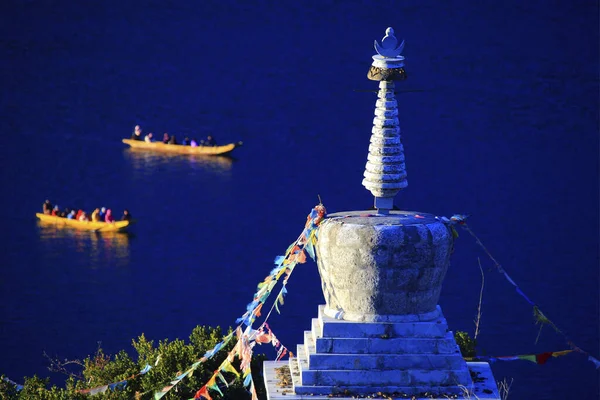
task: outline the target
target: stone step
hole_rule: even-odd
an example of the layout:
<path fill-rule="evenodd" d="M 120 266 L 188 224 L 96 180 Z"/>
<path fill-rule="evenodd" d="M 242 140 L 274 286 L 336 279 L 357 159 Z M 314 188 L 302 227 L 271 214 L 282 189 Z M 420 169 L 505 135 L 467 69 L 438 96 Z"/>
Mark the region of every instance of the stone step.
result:
<path fill-rule="evenodd" d="M 388 339 L 374 338 L 317 338 L 315 342 L 315 353 L 356 354 L 460 354 L 460 351 L 454 339 L 452 332 L 447 332 L 443 338 L 392 338 Z"/>
<path fill-rule="evenodd" d="M 451 370 L 459 368 L 466 364 L 464 359 L 459 355 L 438 355 L 428 354 L 392 355 L 382 354 L 378 355 L 366 354 L 317 354 L 308 355 L 308 364 L 311 369 L 328 370 L 351 370 L 370 369 L 385 370 L 392 369 L 399 370 L 416 369 L 427 370 L 442 369 Z"/>
<path fill-rule="evenodd" d="M 388 386 L 392 385 L 406 386 L 431 385 L 435 386 L 470 385 L 472 381 L 467 366 L 464 362 L 455 369 L 434 370 L 430 369 L 411 369 L 407 370 L 397 369 L 373 369 L 369 370 L 355 369 L 322 369 L 310 366 L 304 345 L 297 345 L 296 365 L 300 374 L 300 385 L 307 385 L 333 386 L 342 384 L 364 386 Z"/>
<path fill-rule="evenodd" d="M 315 342 L 317 338 L 323 337 L 322 326 L 319 320 L 320 319 L 315 319 L 315 318 L 311 320 L 311 334 Z"/>
<path fill-rule="evenodd" d="M 431 370 L 450 370 L 459 369 L 467 364 L 461 355 L 388 355 L 334 354 L 321 354 L 317 353 L 308 355 L 308 364 L 311 369 L 324 370 L 392 370 L 406 370 L 410 369 Z"/>
<path fill-rule="evenodd" d="M 267 400 L 282 399 L 288 399 L 282 396 L 287 396 L 293 399 L 295 395 L 293 388 L 293 383 L 289 381 L 289 377 L 285 372 L 286 367 L 289 372 L 289 364 L 285 361 L 267 361 L 263 363 L 263 377 L 265 385 L 267 389 Z"/>
<path fill-rule="evenodd" d="M 311 331 L 305 331 L 304 334 L 304 343 L 303 347 L 305 351 L 305 355 L 306 354 L 308 358 L 310 354 L 314 354 L 317 353 L 316 350 L 315 342 L 311 334 Z"/>
<path fill-rule="evenodd" d="M 299 359 L 299 357 L 295 357 L 293 358 L 289 358 L 288 364 L 290 371 L 292 377 L 293 387 L 300 386 L 302 386 L 302 378 L 300 370 Z"/>
<path fill-rule="evenodd" d="M 297 366 L 300 372 L 309 370 L 310 368 L 308 361 L 308 358 L 304 346 L 299 344 L 296 349 L 297 351 L 297 357 L 295 357 Z"/>
<path fill-rule="evenodd" d="M 312 370 L 301 370 L 301 381 L 303 385 L 330 386 L 338 386 L 342 385 L 355 386 L 370 386 L 374 387 L 391 386 L 464 386 L 472 384 L 468 370 L 454 370 L 448 371 L 430 370 L 426 371 L 422 370 Z"/>
<path fill-rule="evenodd" d="M 464 386 L 472 384 L 468 369 L 462 370 L 441 371 L 437 370 L 405 370 L 401 371 L 397 370 L 301 370 L 301 381 L 303 385 L 332 386 L 346 385 L 351 386 L 372 386 L 376 387 L 389 386 Z"/>
<path fill-rule="evenodd" d="M 409 369 L 409 368 L 426 370 L 433 369 L 457 369 L 462 368 L 466 364 L 460 353 L 445 354 L 347 354 L 325 353 L 317 353 L 315 343 L 311 331 L 304 331 L 304 343 L 302 349 L 307 359 L 309 368 L 326 370 L 331 369 L 377 369 L 381 370 L 390 369 Z"/>
<path fill-rule="evenodd" d="M 312 329 L 316 331 L 316 337 L 335 338 L 382 338 L 405 337 L 415 337 L 444 338 L 448 330 L 448 326 L 446 320 L 443 316 L 439 317 L 433 321 L 425 322 L 416 321 L 412 322 L 354 322 L 334 319 L 324 314 L 324 305 L 319 306 L 318 320 L 312 322 Z"/>
<path fill-rule="evenodd" d="M 358 395 L 366 396 L 373 395 L 373 398 L 398 399 L 408 399 L 407 395 L 412 396 L 420 394 L 424 396 L 419 398 L 435 399 L 462 398 L 454 396 L 467 394 L 469 389 L 457 386 L 441 387 L 417 386 L 382 386 L 378 387 L 368 386 L 351 386 L 341 385 L 329 386 L 295 386 L 294 391 L 296 395 L 314 396 L 316 395 L 329 396 L 336 399 L 354 398 Z M 488 399 L 488 397 L 466 397 L 465 395 L 464 399 L 478 399 L 476 400 Z M 385 393 L 387 397 L 376 397 L 378 393 Z M 290 394 L 285 397 L 291 400 Z M 347 397 L 340 397 L 345 394 Z"/>

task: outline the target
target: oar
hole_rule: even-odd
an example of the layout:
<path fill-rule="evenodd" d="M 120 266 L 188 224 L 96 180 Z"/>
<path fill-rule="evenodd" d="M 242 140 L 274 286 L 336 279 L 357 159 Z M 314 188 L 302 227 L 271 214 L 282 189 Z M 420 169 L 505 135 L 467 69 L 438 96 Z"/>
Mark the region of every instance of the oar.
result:
<path fill-rule="evenodd" d="M 394 91 L 394 94 L 408 93 L 417 92 L 423 92 L 430 91 L 427 89 L 408 89 L 406 90 L 398 90 Z M 378 92 L 378 90 L 369 90 L 353 89 L 354 92 L 369 92 L 377 94 Z"/>

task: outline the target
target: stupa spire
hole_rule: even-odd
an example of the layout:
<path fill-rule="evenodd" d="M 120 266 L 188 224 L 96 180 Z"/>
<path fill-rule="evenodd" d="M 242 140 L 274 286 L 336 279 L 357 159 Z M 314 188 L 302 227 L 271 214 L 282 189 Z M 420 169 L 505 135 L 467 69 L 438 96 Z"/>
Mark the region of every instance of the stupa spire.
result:
<path fill-rule="evenodd" d="M 375 197 L 375 207 L 379 213 L 386 214 L 394 207 L 393 200 L 397 193 L 408 185 L 405 164 L 404 150 L 400 140 L 400 131 L 397 102 L 395 98 L 395 81 L 406 80 L 406 74 L 404 68 L 404 58 L 401 54 L 404 48 L 404 41 L 398 45 L 398 41 L 394 35 L 394 30 L 388 26 L 386 33 L 380 44 L 375 40 L 374 46 L 377 54 L 372 57 L 373 61 L 367 76 L 371 80 L 379 81 L 378 98 L 376 102 L 375 115 L 366 166 L 362 183 Z"/>

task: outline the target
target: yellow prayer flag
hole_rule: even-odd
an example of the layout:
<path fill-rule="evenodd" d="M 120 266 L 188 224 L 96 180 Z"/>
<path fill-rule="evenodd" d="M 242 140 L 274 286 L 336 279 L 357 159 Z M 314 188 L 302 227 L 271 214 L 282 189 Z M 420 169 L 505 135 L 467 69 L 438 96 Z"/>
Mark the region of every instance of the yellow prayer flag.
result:
<path fill-rule="evenodd" d="M 227 361 L 222 364 L 224 364 L 220 370 L 220 371 L 227 372 L 234 374 L 238 377 L 240 376 L 239 372 L 234 368 L 228 360 L 224 360 Z"/>
<path fill-rule="evenodd" d="M 276 278 L 277 280 L 282 276 L 286 269 L 284 268 L 283 268 L 276 274 Z"/>
<path fill-rule="evenodd" d="M 562 351 L 554 352 L 552 354 L 553 357 L 558 357 L 563 356 L 572 352 L 574 350 L 566 350 Z"/>
<path fill-rule="evenodd" d="M 207 387 L 209 387 L 213 386 L 216 382 L 216 374 L 213 374 L 213 375 L 206 384 Z"/>

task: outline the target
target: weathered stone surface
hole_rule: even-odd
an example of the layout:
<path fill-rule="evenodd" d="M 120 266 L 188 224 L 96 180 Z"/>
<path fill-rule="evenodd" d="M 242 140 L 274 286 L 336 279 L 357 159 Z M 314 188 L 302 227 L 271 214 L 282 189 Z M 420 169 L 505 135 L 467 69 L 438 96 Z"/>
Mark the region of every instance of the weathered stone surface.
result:
<path fill-rule="evenodd" d="M 329 338 L 325 337 L 316 339 L 315 347 L 317 353 L 369 354 L 459 354 L 459 350 L 450 331 L 445 338 L 405 338 L 399 337 L 386 339 L 380 338 Z"/>
<path fill-rule="evenodd" d="M 370 137 L 376 136 L 393 137 L 400 134 L 401 130 L 400 126 L 390 127 L 383 127 L 374 125 L 372 128 L 371 133 L 374 134 Z"/>
<path fill-rule="evenodd" d="M 369 211 L 330 214 L 320 228 L 317 249 L 317 259 L 329 316 L 358 321 L 393 321 L 395 316 L 399 317 L 412 314 L 425 314 L 436 310 L 442 283 L 448 267 L 453 240 L 450 230 L 432 215 L 412 212 L 393 211 L 387 216 L 363 216 L 373 214 Z"/>
<path fill-rule="evenodd" d="M 399 162 L 392 164 L 393 163 L 383 164 L 368 164 L 365 170 L 371 173 L 401 173 L 404 169 L 404 163 Z"/>
<path fill-rule="evenodd" d="M 305 346 L 297 345 L 297 361 L 299 367 L 302 385 L 314 385 L 323 386 L 344 384 L 355 386 L 386 386 L 399 385 L 403 386 L 433 384 L 441 386 L 468 385 L 472 383 L 464 361 L 460 354 L 450 355 L 422 355 L 410 354 L 406 355 L 390 354 L 321 354 L 308 352 Z"/>
<path fill-rule="evenodd" d="M 449 371 L 429 370 L 425 371 L 417 370 L 404 370 L 400 371 L 394 370 L 327 370 L 327 373 L 317 370 L 312 370 L 302 371 L 302 379 L 303 385 L 329 386 L 336 386 L 345 384 L 347 382 L 353 382 L 355 386 L 373 386 L 378 387 L 385 386 L 422 386 L 430 384 L 430 382 L 439 382 L 439 386 L 456 386 L 466 379 L 471 380 L 467 369 L 459 371 Z"/>
<path fill-rule="evenodd" d="M 332 318 L 326 315 L 324 306 L 319 306 L 318 318 L 312 319 L 311 329 L 311 333 L 316 333 L 315 337 L 340 338 L 392 338 L 405 337 L 428 338 L 441 338 L 445 337 L 448 330 L 448 325 L 439 308 L 437 310 L 439 315 L 436 319 L 427 322 L 423 322 L 416 320 L 401 322 L 351 322 Z"/>
<path fill-rule="evenodd" d="M 398 110 L 396 109 L 376 109 L 375 112 L 375 116 L 382 118 L 393 118 L 398 116 Z M 384 98 L 394 98 L 394 92 L 392 91 L 382 91 L 381 96 Z"/>
<path fill-rule="evenodd" d="M 409 369 L 430 370 L 449 370 L 458 369 L 463 367 L 464 361 L 460 354 L 455 354 L 450 356 L 446 355 L 429 354 L 424 356 L 389 354 L 340 354 L 332 355 L 315 353 L 309 356 L 308 361 L 310 368 L 318 370 L 344 370 L 342 369 L 391 370 L 398 369 L 405 370 Z"/>

